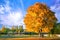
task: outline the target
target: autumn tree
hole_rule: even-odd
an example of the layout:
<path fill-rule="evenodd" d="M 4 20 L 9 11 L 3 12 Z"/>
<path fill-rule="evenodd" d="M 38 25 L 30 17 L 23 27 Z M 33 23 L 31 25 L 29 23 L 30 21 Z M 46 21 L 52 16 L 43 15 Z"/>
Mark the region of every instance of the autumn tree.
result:
<path fill-rule="evenodd" d="M 6 28 L 5 27 L 3 24 L 1 31 L 4 33 Z"/>
<path fill-rule="evenodd" d="M 26 15 L 24 19 L 25 27 L 26 25 L 26 30 L 29 32 L 38 32 L 36 33 L 43 32 L 50 32 L 50 31 L 53 27 L 56 22 L 57 22 L 57 18 L 55 17 L 55 13 L 54 12 L 50 10 L 50 8 L 45 5 L 47 4 L 39 3 L 38 2 L 28 8 L 27 11 Z"/>
<path fill-rule="evenodd" d="M 10 30 L 11 29 L 7 28 L 3 25 L 1 31 L 3 33 L 7 34 Z"/>

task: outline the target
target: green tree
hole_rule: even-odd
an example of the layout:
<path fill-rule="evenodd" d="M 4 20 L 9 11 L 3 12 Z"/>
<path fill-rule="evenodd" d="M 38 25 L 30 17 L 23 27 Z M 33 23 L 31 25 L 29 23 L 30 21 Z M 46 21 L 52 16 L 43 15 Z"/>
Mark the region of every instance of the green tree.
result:
<path fill-rule="evenodd" d="M 60 34 L 60 23 L 57 23 L 55 28 L 54 29 L 54 33 L 56 34 Z"/>
<path fill-rule="evenodd" d="M 16 31 L 17 35 L 19 31 L 18 26 L 15 26 Z"/>
<path fill-rule="evenodd" d="M 53 34 L 60 34 L 60 23 L 56 23 L 53 28 L 54 29 L 51 29 L 50 33 Z"/>
<path fill-rule="evenodd" d="M 23 26 L 21 24 L 19 27 L 20 32 L 21 32 L 25 31 L 23 30 Z"/>
<path fill-rule="evenodd" d="M 16 32 L 15 26 L 12 26 L 11 30 L 14 35 L 15 30 Z"/>
<path fill-rule="evenodd" d="M 7 33 L 11 30 L 9 28 L 5 28 L 5 33 Z"/>

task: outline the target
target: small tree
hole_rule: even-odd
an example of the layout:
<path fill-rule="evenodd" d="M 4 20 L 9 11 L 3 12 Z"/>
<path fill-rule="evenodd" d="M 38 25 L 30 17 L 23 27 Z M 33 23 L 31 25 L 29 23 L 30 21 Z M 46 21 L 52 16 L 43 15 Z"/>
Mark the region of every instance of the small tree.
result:
<path fill-rule="evenodd" d="M 57 23 L 55 28 L 54 29 L 54 34 L 60 34 L 60 23 Z"/>
<path fill-rule="evenodd" d="M 4 32 L 5 30 L 5 26 L 2 26 L 2 27 L 1 31 Z"/>
<path fill-rule="evenodd" d="M 2 28 L 1 32 L 5 34 L 7 34 L 10 30 L 11 29 L 4 27 L 6 26 L 2 26 Z"/>
<path fill-rule="evenodd" d="M 18 26 L 15 26 L 16 31 L 17 35 L 19 31 Z"/>
<path fill-rule="evenodd" d="M 16 30 L 14 26 L 12 26 L 11 30 L 13 34 L 14 34 L 14 33 Z"/>
<path fill-rule="evenodd" d="M 21 32 L 25 31 L 23 30 L 23 26 L 21 26 L 23 25 L 19 26 L 20 33 Z"/>

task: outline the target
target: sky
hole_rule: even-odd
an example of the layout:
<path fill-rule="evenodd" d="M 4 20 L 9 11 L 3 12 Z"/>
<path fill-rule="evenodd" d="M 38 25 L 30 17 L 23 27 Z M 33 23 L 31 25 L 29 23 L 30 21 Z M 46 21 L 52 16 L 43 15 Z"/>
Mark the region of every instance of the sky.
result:
<path fill-rule="evenodd" d="M 24 21 L 23 23 L 24 17 L 26 13 L 27 8 L 37 2 L 44 3 L 49 7 L 51 8 L 49 9 L 55 12 L 55 16 L 57 17 L 59 23 L 60 21 L 60 0 L 0 0 L 0 27 L 1 29 L 2 25 L 4 25 L 10 28 L 10 27 L 14 25 L 15 26 L 20 25 L 24 25 L 24 29 L 25 28 Z"/>

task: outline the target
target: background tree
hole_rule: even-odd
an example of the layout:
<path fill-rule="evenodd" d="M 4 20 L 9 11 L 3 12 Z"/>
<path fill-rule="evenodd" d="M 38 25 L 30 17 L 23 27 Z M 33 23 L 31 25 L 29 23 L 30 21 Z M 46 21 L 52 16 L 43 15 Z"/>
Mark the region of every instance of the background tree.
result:
<path fill-rule="evenodd" d="M 7 35 L 10 30 L 9 28 L 5 28 L 5 32 Z"/>
<path fill-rule="evenodd" d="M 15 26 L 16 32 L 18 35 L 19 31 L 18 26 Z"/>
<path fill-rule="evenodd" d="M 53 28 L 54 30 L 54 34 L 60 34 L 60 23 L 57 23 L 55 28 Z"/>
<path fill-rule="evenodd" d="M 20 32 L 21 32 L 25 31 L 23 30 L 23 26 L 21 24 L 19 27 Z"/>
<path fill-rule="evenodd" d="M 26 25 L 26 30 L 29 32 L 37 32 L 38 33 L 43 32 L 47 32 L 45 33 L 50 32 L 51 28 L 52 30 L 54 25 L 57 21 L 57 20 L 54 14 L 56 14 L 49 9 L 51 8 L 48 8 L 45 4 L 41 3 L 37 3 L 39 2 L 36 3 L 28 8 L 27 11 L 27 13 L 24 19 L 25 27 Z"/>
<path fill-rule="evenodd" d="M 16 32 L 15 26 L 12 26 L 11 30 L 14 35 L 15 30 Z"/>
<path fill-rule="evenodd" d="M 10 30 L 11 29 L 4 27 L 6 26 L 2 26 L 1 34 L 2 33 L 7 34 Z"/>
<path fill-rule="evenodd" d="M 3 24 L 1 31 L 4 32 L 5 32 L 5 26 Z"/>

